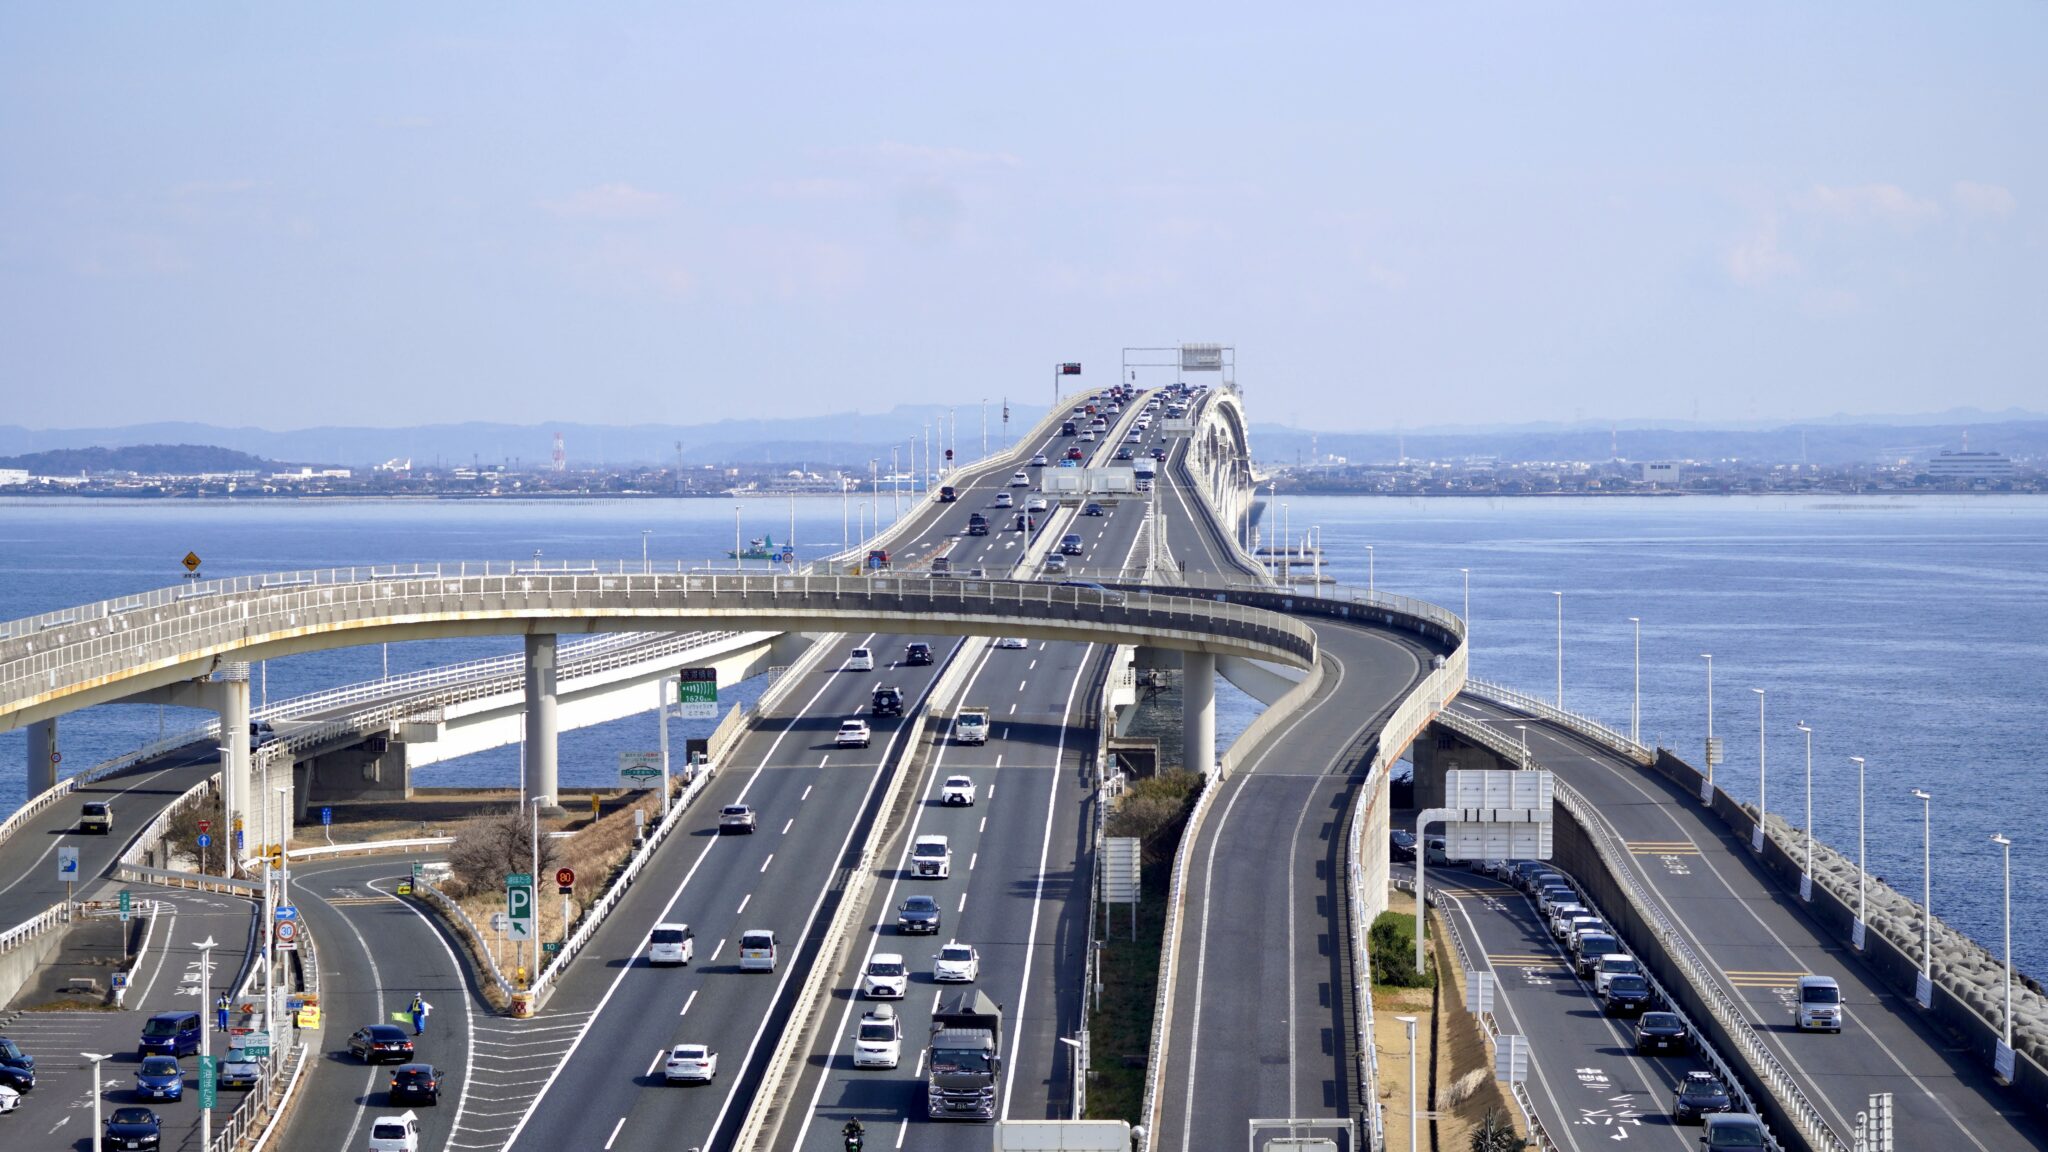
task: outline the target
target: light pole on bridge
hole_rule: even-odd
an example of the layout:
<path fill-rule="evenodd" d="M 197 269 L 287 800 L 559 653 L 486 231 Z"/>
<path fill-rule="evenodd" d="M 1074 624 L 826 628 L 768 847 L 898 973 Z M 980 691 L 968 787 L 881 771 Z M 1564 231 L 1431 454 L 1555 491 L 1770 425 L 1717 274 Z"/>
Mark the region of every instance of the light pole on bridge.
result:
<path fill-rule="evenodd" d="M 1921 911 L 1923 924 L 1921 969 L 1916 988 L 1916 999 L 1923 1008 L 1931 1006 L 1932 921 L 1931 888 L 1931 793 L 1915 787 L 1910 793 L 1923 804 L 1923 899 Z"/>

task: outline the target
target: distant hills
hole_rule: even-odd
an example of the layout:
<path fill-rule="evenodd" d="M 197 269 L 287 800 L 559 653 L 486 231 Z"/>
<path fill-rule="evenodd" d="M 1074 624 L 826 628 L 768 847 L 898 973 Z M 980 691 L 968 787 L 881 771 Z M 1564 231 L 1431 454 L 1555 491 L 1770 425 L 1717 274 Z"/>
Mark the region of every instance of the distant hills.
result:
<path fill-rule="evenodd" d="M 425 467 L 478 464 L 546 467 L 559 431 L 571 470 L 610 465 L 766 464 L 864 470 L 872 458 L 886 471 L 894 451 L 907 467 L 912 438 L 922 453 L 929 423 L 935 454 L 942 446 L 938 426 L 956 427 L 962 460 L 981 455 L 981 407 L 978 402 L 953 408 L 904 405 L 884 414 L 845 413 L 683 425 L 511 424 L 476 422 L 387 429 L 339 426 L 284 431 L 179 423 L 42 430 L 0 425 L 0 465 L 62 476 L 100 469 L 182 473 L 275 468 L 278 460 L 361 468 L 398 458 Z M 1776 425 L 1703 426 L 1679 423 L 1538 424 L 1427 428 L 1410 431 L 1310 431 L 1272 423 L 1254 423 L 1251 444 L 1261 463 L 1278 466 L 1331 453 L 1357 463 L 1489 457 L 1509 462 L 1682 459 L 1835 465 L 1921 459 L 1963 447 L 1999 451 L 2021 460 L 2048 460 L 2048 415 L 2016 411 L 1997 413 L 1958 410 L 1931 416 L 1837 417 Z M 1002 427 L 1000 402 L 988 407 L 988 444 L 997 446 L 1044 415 L 1043 406 L 1013 404 L 1008 436 Z"/>
<path fill-rule="evenodd" d="M 133 444 L 116 447 L 63 448 L 0 458 L 0 468 L 28 469 L 32 474 L 47 476 L 74 476 L 87 472 L 128 472 L 183 475 L 244 471 L 271 472 L 281 466 L 276 462 L 227 448 L 194 444 Z"/>
<path fill-rule="evenodd" d="M 551 423 L 531 425 L 473 422 L 391 429 L 339 426 L 280 431 L 177 422 L 73 429 L 37 429 L 0 425 L 0 456 L 50 452 L 62 449 L 154 444 L 210 444 L 264 458 L 364 467 L 394 459 L 411 459 L 417 467 L 515 464 L 524 468 L 544 467 L 551 459 L 555 434 L 562 435 L 568 467 L 581 470 L 597 464 L 675 466 L 679 453 L 684 463 L 785 463 L 865 468 L 871 458 L 887 469 L 892 449 L 901 449 L 906 466 L 910 441 L 915 436 L 922 454 L 929 423 L 935 456 L 940 452 L 938 421 L 956 428 L 963 460 L 981 455 L 981 406 L 978 401 L 953 407 L 904 405 L 884 414 L 841 413 L 826 415 L 723 421 L 696 425 Z M 1012 434 L 1043 418 L 1045 406 L 1011 405 Z M 988 444 L 1003 444 L 1000 401 L 988 405 Z"/>

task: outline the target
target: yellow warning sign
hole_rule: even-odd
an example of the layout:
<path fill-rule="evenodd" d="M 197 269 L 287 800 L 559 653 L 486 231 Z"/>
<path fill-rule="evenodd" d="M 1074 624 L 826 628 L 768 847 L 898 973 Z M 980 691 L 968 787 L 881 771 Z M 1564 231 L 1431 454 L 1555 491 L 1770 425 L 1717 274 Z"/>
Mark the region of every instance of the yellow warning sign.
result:
<path fill-rule="evenodd" d="M 189 572 L 197 571 L 203 561 L 196 552 L 189 551 L 182 559 L 182 566 Z"/>

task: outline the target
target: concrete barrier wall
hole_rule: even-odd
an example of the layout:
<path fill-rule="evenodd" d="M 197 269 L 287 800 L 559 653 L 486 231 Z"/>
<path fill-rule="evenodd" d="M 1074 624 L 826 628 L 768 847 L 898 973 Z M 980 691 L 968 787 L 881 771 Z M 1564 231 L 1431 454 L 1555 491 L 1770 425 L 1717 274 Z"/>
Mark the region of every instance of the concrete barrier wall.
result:
<path fill-rule="evenodd" d="M 0 1008 L 12 1001 L 60 945 L 69 926 L 64 923 L 55 923 L 45 930 L 25 933 L 13 945 L 0 953 Z"/>

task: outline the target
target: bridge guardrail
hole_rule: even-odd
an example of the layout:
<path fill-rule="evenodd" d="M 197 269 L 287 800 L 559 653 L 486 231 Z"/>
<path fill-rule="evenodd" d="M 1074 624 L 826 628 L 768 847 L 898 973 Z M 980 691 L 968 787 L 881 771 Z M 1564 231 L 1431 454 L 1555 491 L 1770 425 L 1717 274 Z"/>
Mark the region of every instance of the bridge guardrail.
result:
<path fill-rule="evenodd" d="M 1559 709 L 1549 702 L 1504 685 L 1482 680 L 1470 680 L 1464 689 L 1480 698 L 1520 710 L 1586 737 L 1645 766 L 1655 763 L 1654 751 L 1591 717 Z"/>
<path fill-rule="evenodd" d="M 1086 619 L 1138 629 L 1175 624 L 1175 615 L 1154 621 L 1155 606 L 1073 583 L 935 578 L 634 573 L 619 575 L 549 569 L 515 575 L 453 577 L 407 576 L 362 583 L 286 589 L 261 600 L 224 603 L 130 626 L 118 635 L 91 634 L 80 640 L 65 632 L 40 640 L 0 642 L 0 697 L 15 700 L 14 709 L 88 683 L 104 686 L 139 667 L 185 666 L 293 634 L 438 617 L 521 617 L 555 611 L 622 620 L 658 620 L 679 607 L 706 600 L 715 614 L 745 617 L 757 599 L 778 607 L 785 596 L 840 606 L 853 597 L 884 610 L 973 616 L 976 612 L 1048 620 Z M 1177 613 L 1193 631 L 1263 649 L 1305 663 L 1314 655 L 1313 631 L 1282 615 L 1247 609 L 1222 601 Z M 762 615 L 798 613 L 794 604 Z"/>
<path fill-rule="evenodd" d="M 69 905 L 61 902 L 51 906 L 42 912 L 0 933 L 0 954 L 9 951 L 30 939 L 68 922 Z"/>

